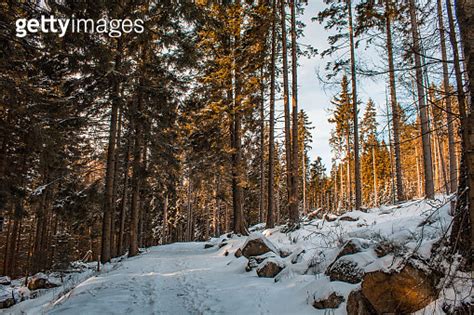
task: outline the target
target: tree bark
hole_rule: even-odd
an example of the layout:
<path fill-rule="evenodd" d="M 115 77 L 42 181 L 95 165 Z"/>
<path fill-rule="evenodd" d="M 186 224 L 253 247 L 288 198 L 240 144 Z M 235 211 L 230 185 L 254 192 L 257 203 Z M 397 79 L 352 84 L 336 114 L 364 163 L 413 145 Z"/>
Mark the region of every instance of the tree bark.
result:
<path fill-rule="evenodd" d="M 296 228 L 299 224 L 299 212 L 298 205 L 299 207 L 298 184 L 298 167 L 299 163 L 298 156 L 298 105 L 297 72 L 297 45 L 296 22 L 296 7 L 295 0 L 290 0 L 291 18 L 291 33 L 292 55 L 292 129 L 291 140 L 292 144 L 291 155 L 292 156 L 291 161 L 291 194 L 289 212 L 289 225 Z"/>
<path fill-rule="evenodd" d="M 425 96 L 422 64 L 420 56 L 421 56 L 420 39 L 417 23 L 415 0 L 409 0 L 413 45 L 413 52 L 415 61 L 416 75 L 416 80 L 418 100 L 421 123 L 422 144 L 423 150 L 423 162 L 425 178 L 425 198 L 434 199 L 434 194 L 433 171 L 430 135 L 430 131 L 428 115 L 428 108 L 425 101 Z"/>
<path fill-rule="evenodd" d="M 268 173 L 268 190 L 266 228 L 273 228 L 275 224 L 273 209 L 274 203 L 274 127 L 275 95 L 275 70 L 276 48 L 276 1 L 278 0 L 273 0 L 272 9 L 273 10 L 272 17 L 272 35 L 271 54 L 270 77 L 270 106 L 269 129 Z"/>
<path fill-rule="evenodd" d="M 283 93 L 284 111 L 284 115 L 285 147 L 286 169 L 287 188 L 288 204 L 289 207 L 291 196 L 291 192 L 292 182 L 291 178 L 292 162 L 291 134 L 290 117 L 289 87 L 288 66 L 287 38 L 286 23 L 286 13 L 285 0 L 280 0 L 280 17 L 281 27 L 282 47 L 282 51 Z"/>
<path fill-rule="evenodd" d="M 346 1 L 348 13 L 349 35 L 350 44 L 351 66 L 352 99 L 353 105 L 353 117 L 354 139 L 354 161 L 355 183 L 355 208 L 360 209 L 362 205 L 361 180 L 360 167 L 359 144 L 358 116 L 357 83 L 355 60 L 355 47 L 353 29 L 352 6 L 352 0 L 348 0 Z"/>
<path fill-rule="evenodd" d="M 139 253 L 138 235 L 140 211 L 140 192 L 142 180 L 142 169 L 143 167 L 142 162 L 143 138 L 142 121 L 140 121 L 142 108 L 142 100 L 141 91 L 139 91 L 137 98 L 138 98 L 135 105 L 134 117 L 135 141 L 132 167 L 133 171 L 131 183 L 132 192 L 131 209 L 130 236 L 129 253 L 129 257 L 135 256 Z"/>
<path fill-rule="evenodd" d="M 105 180 L 105 197 L 103 218 L 102 227 L 101 254 L 101 262 L 103 263 L 110 262 L 111 254 L 112 213 L 115 209 L 114 183 L 116 159 L 116 152 L 117 126 L 120 97 L 120 82 L 116 76 L 113 81 L 112 104 L 109 133 Z M 121 48 L 121 41 L 117 39 L 117 50 L 115 60 L 115 70 L 119 72 L 121 61 L 121 56 L 120 52 Z"/>
<path fill-rule="evenodd" d="M 125 225 L 126 213 L 128 201 L 129 172 L 130 156 L 131 146 L 130 141 L 131 143 L 131 136 L 129 136 L 127 142 L 127 151 L 125 157 L 124 170 L 123 191 L 122 196 L 122 200 L 120 212 L 120 223 L 118 243 L 117 247 L 120 255 L 124 254 L 124 245 Z"/>
<path fill-rule="evenodd" d="M 460 186 L 459 190 L 467 188 L 461 196 L 458 196 L 457 209 L 456 213 L 458 217 L 467 217 L 470 222 L 465 224 L 467 228 L 464 233 L 470 236 L 470 250 L 463 249 L 467 252 L 465 255 L 471 271 L 471 276 L 474 276 L 474 261 L 473 257 L 474 251 L 474 126 L 474 116 L 470 111 L 468 116 L 462 116 L 461 120 L 462 140 L 463 152 L 461 166 L 461 171 L 465 172 L 465 179 L 461 178 L 461 184 L 465 184 L 467 187 Z M 473 91 L 474 83 L 474 4 L 472 0 L 457 0 L 456 7 L 457 18 L 459 22 L 463 44 L 466 68 L 469 80 L 468 83 L 470 94 L 470 104 L 474 104 L 474 95 Z M 449 6 L 451 1 L 447 1 Z M 453 224 L 453 230 L 455 229 Z"/>
<path fill-rule="evenodd" d="M 448 16 L 449 32 L 448 32 L 451 45 L 452 49 L 454 64 L 453 64 L 455 72 L 457 95 L 459 110 L 461 117 L 461 119 L 467 117 L 466 105 L 466 101 L 463 84 L 461 67 L 461 63 L 459 55 L 458 44 L 456 37 L 456 31 L 453 13 L 451 0 L 446 0 L 446 4 Z M 466 41 L 463 42 L 466 44 Z"/>
<path fill-rule="evenodd" d="M 390 0 L 385 0 L 385 15 L 387 43 L 387 47 L 389 71 L 389 75 L 390 97 L 392 113 L 392 123 L 394 147 L 395 159 L 395 166 L 396 188 L 397 200 L 401 201 L 405 199 L 403 185 L 403 180 L 401 160 L 400 135 L 400 116 L 396 90 L 396 86 L 394 62 L 393 49 L 392 33 L 391 18 L 392 12 Z"/>
<path fill-rule="evenodd" d="M 453 115 L 451 99 L 448 64 L 447 53 L 444 24 L 443 19 L 442 2 L 441 0 L 437 0 L 438 25 L 439 25 L 440 40 L 442 60 L 443 78 L 443 87 L 445 95 L 444 99 L 447 116 L 448 149 L 449 161 L 449 192 L 451 193 L 457 191 L 457 163 L 455 149 L 455 142 L 453 126 L 455 117 Z"/>

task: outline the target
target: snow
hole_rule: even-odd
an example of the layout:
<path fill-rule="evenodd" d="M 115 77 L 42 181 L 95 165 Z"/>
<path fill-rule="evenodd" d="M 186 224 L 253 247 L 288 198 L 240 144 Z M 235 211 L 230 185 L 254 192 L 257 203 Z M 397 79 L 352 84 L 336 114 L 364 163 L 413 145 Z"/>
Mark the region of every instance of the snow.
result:
<path fill-rule="evenodd" d="M 389 270 L 395 268 L 400 259 L 391 253 L 379 259 L 371 246 L 381 241 L 391 242 L 408 252 L 412 252 L 421 257 L 429 257 L 432 245 L 446 232 L 452 219 L 449 215 L 449 199 L 435 205 L 426 201 L 418 200 L 395 206 L 385 206 L 380 209 L 370 209 L 367 213 L 359 211 L 343 214 L 358 219 L 354 221 L 316 219 L 304 222 L 299 230 L 289 233 L 281 233 L 282 226 L 252 233 L 249 239 L 263 238 L 276 254 L 282 249 L 293 254 L 285 258 L 266 258 L 287 265 L 274 279 L 259 278 L 255 270 L 245 271 L 248 261 L 245 257 L 234 258 L 235 251 L 243 247 L 248 238 L 234 235 L 224 235 L 209 242 L 216 245 L 225 242 L 226 246 L 204 249 L 203 242 L 178 243 L 153 247 L 136 257 L 120 260 L 106 266 L 102 272 L 84 272 L 77 274 L 80 279 L 72 286 L 48 290 L 38 298 L 22 302 L 7 310 L 0 310 L 0 314 L 196 314 L 323 314 L 328 311 L 312 308 L 313 300 L 328 297 L 333 291 L 347 298 L 351 291 L 359 288 L 361 284 L 351 284 L 338 281 L 331 282 L 324 273 L 328 265 L 332 263 L 344 244 L 351 238 L 362 245 L 361 252 L 343 258 L 356 262 L 366 272 L 376 270 Z M 443 302 L 437 301 L 427 308 L 437 314 Z M 336 310 L 332 314 L 346 314 L 346 301 Z M 260 225 L 252 231 L 262 230 L 264 226 Z M 445 296 L 455 294 L 447 289 Z"/>

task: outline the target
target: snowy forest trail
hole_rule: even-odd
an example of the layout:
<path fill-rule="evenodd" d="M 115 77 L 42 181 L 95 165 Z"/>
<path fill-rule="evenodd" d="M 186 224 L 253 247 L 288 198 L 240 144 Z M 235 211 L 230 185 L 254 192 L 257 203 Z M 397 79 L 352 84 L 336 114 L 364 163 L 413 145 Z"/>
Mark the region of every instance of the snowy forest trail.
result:
<path fill-rule="evenodd" d="M 204 250 L 204 243 L 177 243 L 168 245 L 153 247 L 141 255 L 116 263 L 111 271 L 100 273 L 80 283 L 70 292 L 57 300 L 47 301 L 38 307 L 27 308 L 28 301 L 19 304 L 23 310 L 12 308 L 14 314 L 102 314 L 125 314 L 129 315 L 162 314 L 293 314 L 295 309 L 299 310 L 298 314 L 314 314 L 314 310 L 310 305 L 306 305 L 306 294 L 301 294 L 300 290 L 275 283 L 272 279 L 259 279 L 254 272 L 245 272 L 245 259 L 237 259 L 231 254 L 225 257 L 224 252 L 233 246 L 232 243 L 220 249 L 214 248 Z M 288 288 L 296 295 L 287 300 L 284 296 L 288 295 Z"/>

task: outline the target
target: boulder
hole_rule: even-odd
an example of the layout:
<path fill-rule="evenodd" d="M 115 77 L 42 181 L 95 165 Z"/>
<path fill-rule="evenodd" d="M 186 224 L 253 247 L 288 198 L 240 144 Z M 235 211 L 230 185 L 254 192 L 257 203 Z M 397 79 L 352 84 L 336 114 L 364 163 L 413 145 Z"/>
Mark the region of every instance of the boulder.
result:
<path fill-rule="evenodd" d="M 381 241 L 381 242 L 377 244 L 374 248 L 374 251 L 379 258 L 383 257 L 389 254 L 394 252 L 396 250 L 396 246 L 392 243 L 387 241 Z"/>
<path fill-rule="evenodd" d="M 292 254 L 291 250 L 287 249 L 280 249 L 279 252 L 279 254 L 281 258 L 285 258 L 291 255 Z"/>
<path fill-rule="evenodd" d="M 346 311 L 348 315 L 377 315 L 376 311 L 367 299 L 362 293 L 361 290 L 357 290 L 351 292 L 348 297 L 348 299 L 346 307 Z"/>
<path fill-rule="evenodd" d="M 338 217 L 332 214 L 326 213 L 323 218 L 325 220 L 329 222 L 331 222 L 336 221 Z"/>
<path fill-rule="evenodd" d="M 11 289 L 6 289 L 8 290 L 1 290 L 0 293 L 0 309 L 8 308 L 15 304 L 15 300 L 13 295 Z"/>
<path fill-rule="evenodd" d="M 214 244 L 207 243 L 204 245 L 204 249 L 206 249 L 214 247 Z"/>
<path fill-rule="evenodd" d="M 253 269 L 257 267 L 258 267 L 259 264 L 256 261 L 254 257 L 250 257 L 248 261 L 247 266 L 245 268 L 246 271 L 249 272 Z"/>
<path fill-rule="evenodd" d="M 54 283 L 49 280 L 48 276 L 42 273 L 37 273 L 28 280 L 28 289 L 31 290 L 44 289 L 51 288 L 59 286 L 58 284 Z"/>
<path fill-rule="evenodd" d="M 387 273 L 382 271 L 378 271 L 367 273 L 363 278 L 362 289 L 362 293 L 378 313 L 395 313 L 399 314 L 412 313 L 417 311 L 425 307 L 437 298 L 437 291 L 435 285 L 434 277 L 427 274 L 423 271 L 407 263 L 400 272 Z"/>
<path fill-rule="evenodd" d="M 239 247 L 235 252 L 234 255 L 237 259 L 238 258 L 242 256 L 242 251 Z"/>
<path fill-rule="evenodd" d="M 259 233 L 252 233 L 247 239 L 245 243 L 242 247 L 242 255 L 248 258 L 255 256 L 259 256 L 269 252 L 279 253 L 278 249 L 263 235 Z"/>
<path fill-rule="evenodd" d="M 354 284 L 361 282 L 364 275 L 364 271 L 359 266 L 356 262 L 348 259 L 344 259 L 344 257 L 340 258 L 333 263 L 327 268 L 326 273 L 330 278 L 331 281 L 340 281 L 349 283 Z"/>
<path fill-rule="evenodd" d="M 347 255 L 355 254 L 360 252 L 365 249 L 368 248 L 368 244 L 364 243 L 357 239 L 351 239 L 344 244 L 335 259 L 335 261 L 339 259 L 341 257 Z"/>
<path fill-rule="evenodd" d="M 285 264 L 279 259 L 275 258 L 268 258 L 260 264 L 258 266 L 257 270 L 257 274 L 259 277 L 272 278 L 273 278 L 278 274 L 285 268 Z"/>
<path fill-rule="evenodd" d="M 11 279 L 7 276 L 0 276 L 0 285 L 10 285 L 11 283 Z"/>
<path fill-rule="evenodd" d="M 333 292 L 332 294 L 327 297 L 328 298 L 315 300 L 313 303 L 313 307 L 317 309 L 327 309 L 329 308 L 334 309 L 339 307 L 342 302 L 344 302 L 344 297 L 337 294 L 338 293 Z"/>

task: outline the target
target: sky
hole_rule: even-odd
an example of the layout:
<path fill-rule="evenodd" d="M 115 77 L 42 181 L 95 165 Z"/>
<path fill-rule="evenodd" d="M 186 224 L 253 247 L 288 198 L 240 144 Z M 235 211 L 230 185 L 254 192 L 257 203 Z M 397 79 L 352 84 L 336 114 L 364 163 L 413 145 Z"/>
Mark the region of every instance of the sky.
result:
<path fill-rule="evenodd" d="M 329 88 L 324 88 L 319 81 L 317 74 L 319 68 L 323 69 L 327 61 L 318 55 L 310 59 L 303 57 L 299 58 L 298 79 L 298 83 L 299 91 L 298 95 L 299 101 L 299 107 L 307 113 L 314 128 L 312 132 L 313 143 L 311 144 L 312 148 L 309 155 L 311 161 L 320 156 L 328 172 L 330 171 L 332 154 L 329 144 L 329 139 L 332 126 L 328 121 L 330 114 L 328 110 L 331 106 L 330 101 L 337 93 L 337 89 Z M 311 18 L 317 16 L 318 12 L 324 9 L 325 5 L 322 0 L 309 1 L 309 4 L 305 8 L 304 15 L 299 18 L 307 25 L 304 31 L 304 36 L 297 41 L 301 44 L 308 44 L 321 51 L 328 47 L 327 40 L 328 33 L 319 22 L 312 22 Z M 383 77 L 379 79 L 383 82 L 373 82 L 369 80 L 358 81 L 358 89 L 359 99 L 364 105 L 369 97 L 369 92 L 371 97 L 375 102 L 377 108 L 381 108 L 385 107 L 385 90 Z M 364 53 L 365 57 L 372 53 L 361 50 L 356 53 Z M 361 107 L 359 115 L 359 122 L 363 114 L 363 106 Z"/>

